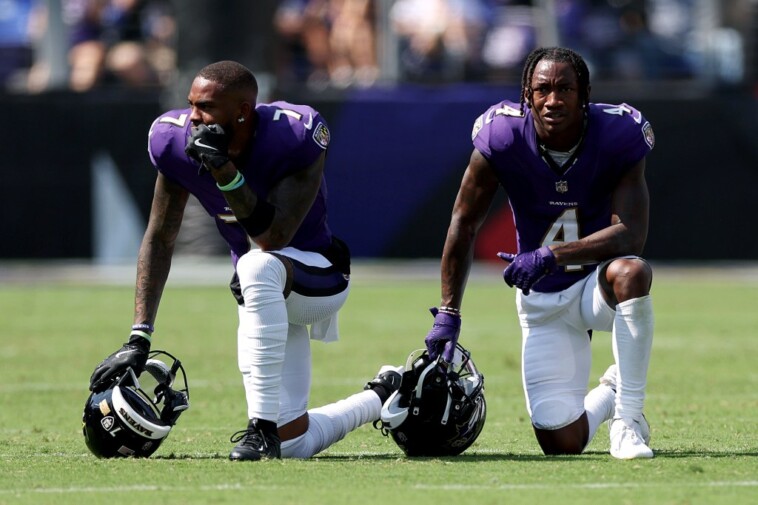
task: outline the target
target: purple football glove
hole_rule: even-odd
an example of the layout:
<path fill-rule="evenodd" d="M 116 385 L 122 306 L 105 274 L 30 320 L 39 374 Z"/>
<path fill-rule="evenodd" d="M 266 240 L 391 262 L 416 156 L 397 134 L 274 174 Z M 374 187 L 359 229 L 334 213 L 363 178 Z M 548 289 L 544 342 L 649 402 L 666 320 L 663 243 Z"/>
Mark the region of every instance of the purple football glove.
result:
<path fill-rule="evenodd" d="M 511 287 L 515 286 L 521 289 L 524 295 L 528 295 L 533 285 L 545 276 L 553 272 L 557 269 L 557 265 L 555 257 L 549 247 L 545 246 L 536 250 L 515 255 L 510 253 L 498 252 L 498 257 L 510 263 L 503 272 L 503 278 L 507 285 Z"/>
<path fill-rule="evenodd" d="M 433 327 L 425 338 L 425 343 L 429 357 L 433 360 L 442 355 L 443 360 L 449 363 L 452 362 L 460 331 L 461 321 L 461 316 L 457 314 L 453 314 L 446 312 L 441 312 L 435 307 L 430 309 L 430 311 L 434 317 Z"/>

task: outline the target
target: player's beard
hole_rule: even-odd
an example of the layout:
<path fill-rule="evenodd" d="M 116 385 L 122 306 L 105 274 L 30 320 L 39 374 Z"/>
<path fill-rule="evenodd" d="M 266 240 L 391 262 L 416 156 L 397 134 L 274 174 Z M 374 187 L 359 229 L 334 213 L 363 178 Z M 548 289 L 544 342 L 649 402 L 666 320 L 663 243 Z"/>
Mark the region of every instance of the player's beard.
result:
<path fill-rule="evenodd" d="M 224 131 L 227 135 L 230 140 L 235 136 L 236 130 L 236 126 L 234 121 L 229 121 L 220 125 L 222 126 L 222 127 Z"/>
<path fill-rule="evenodd" d="M 228 153 L 232 161 L 239 161 L 245 148 L 236 144 L 238 144 L 235 140 L 238 136 L 238 131 L 239 125 L 234 121 L 230 121 L 221 125 L 226 133 L 229 141 L 229 146 Z"/>

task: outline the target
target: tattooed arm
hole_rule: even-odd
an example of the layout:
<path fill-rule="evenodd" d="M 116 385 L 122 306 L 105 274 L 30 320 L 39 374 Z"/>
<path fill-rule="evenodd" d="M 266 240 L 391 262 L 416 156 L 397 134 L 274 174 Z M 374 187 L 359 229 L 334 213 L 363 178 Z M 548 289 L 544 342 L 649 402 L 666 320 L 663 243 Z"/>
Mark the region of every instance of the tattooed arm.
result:
<path fill-rule="evenodd" d="M 176 239 L 178 235 L 189 193 L 184 189 L 169 180 L 159 172 L 156 182 L 150 215 L 147 228 L 143 238 L 138 257 L 135 296 L 134 322 L 154 324 L 163 290 L 168 277 Z"/>
<path fill-rule="evenodd" d="M 310 166 L 281 180 L 271 189 L 266 203 L 270 204 L 274 213 L 269 226 L 262 232 L 251 237 L 262 250 L 276 250 L 287 246 L 292 239 L 312 205 L 319 191 L 324 171 L 325 153 L 322 153 Z M 246 183 L 236 189 L 223 192 L 224 197 L 238 220 L 251 216 L 260 199 Z M 219 185 L 225 185 L 233 181 L 238 172 L 232 161 L 210 172 Z"/>

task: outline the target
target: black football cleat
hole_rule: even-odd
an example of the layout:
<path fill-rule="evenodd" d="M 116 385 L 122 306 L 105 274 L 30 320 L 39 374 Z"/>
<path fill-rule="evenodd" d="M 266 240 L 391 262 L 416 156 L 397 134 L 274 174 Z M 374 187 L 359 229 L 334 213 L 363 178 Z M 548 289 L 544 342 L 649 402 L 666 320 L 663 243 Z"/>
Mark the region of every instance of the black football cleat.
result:
<path fill-rule="evenodd" d="M 230 437 L 230 441 L 237 444 L 229 455 L 229 459 L 233 461 L 257 461 L 263 459 L 277 459 L 281 458 L 281 443 L 278 434 L 276 424 L 272 422 L 258 419 L 253 419 L 249 421 L 247 429 L 236 432 Z"/>
<path fill-rule="evenodd" d="M 375 378 L 370 381 L 365 385 L 364 390 L 373 390 L 379 397 L 383 404 L 393 393 L 399 389 L 402 379 L 404 368 L 386 365 L 381 367 Z"/>

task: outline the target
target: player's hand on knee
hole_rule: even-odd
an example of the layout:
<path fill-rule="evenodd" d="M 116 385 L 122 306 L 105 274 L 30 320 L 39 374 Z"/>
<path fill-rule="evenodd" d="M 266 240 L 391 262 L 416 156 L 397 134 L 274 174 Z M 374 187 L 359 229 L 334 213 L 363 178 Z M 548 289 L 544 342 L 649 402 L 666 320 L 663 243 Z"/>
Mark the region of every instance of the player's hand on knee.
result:
<path fill-rule="evenodd" d="M 557 267 L 556 259 L 552 251 L 547 245 L 536 250 L 515 255 L 510 253 L 498 252 L 498 257 L 510 263 L 503 272 L 503 278 L 507 285 L 511 287 L 515 286 L 521 289 L 524 295 L 528 295 L 533 285 L 545 276 L 556 271 Z"/>

